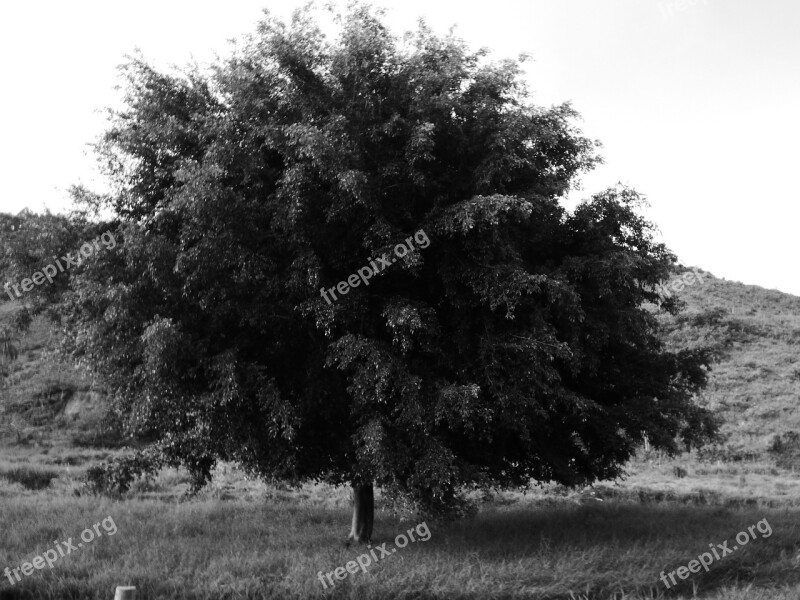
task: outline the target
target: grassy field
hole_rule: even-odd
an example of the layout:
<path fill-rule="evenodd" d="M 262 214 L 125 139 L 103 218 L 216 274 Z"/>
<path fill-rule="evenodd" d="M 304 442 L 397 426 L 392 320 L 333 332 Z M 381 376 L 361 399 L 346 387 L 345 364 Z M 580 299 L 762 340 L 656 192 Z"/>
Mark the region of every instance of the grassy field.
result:
<path fill-rule="evenodd" d="M 1 568 L 14 568 L 71 537 L 76 544 L 85 528 L 110 517 L 117 531 L 111 536 L 101 527 L 96 539 L 12 586 L 5 577 L 0 585 L 0 599 L 111 599 L 115 585 L 136 585 L 142 599 L 249 598 L 537 598 L 624 598 L 797 599 L 799 591 L 800 509 L 789 505 L 766 507 L 756 499 L 701 498 L 680 491 L 665 495 L 635 492 L 631 486 L 602 486 L 582 493 L 550 488 L 523 495 L 508 493 L 484 499 L 477 518 L 457 523 L 426 521 L 431 539 L 412 543 L 325 590 L 317 575 L 347 564 L 368 549 L 343 545 L 349 516 L 347 491 L 318 485 L 290 492 L 247 480 L 229 466 L 221 470 L 212 486 L 191 500 L 181 498 L 183 479 L 178 472 L 164 472 L 151 486 L 141 486 L 120 502 L 66 493 L 80 484 L 64 472 L 44 490 L 31 490 L 6 478 L 0 485 Z M 662 571 L 674 571 L 725 540 L 732 550 L 736 534 L 766 519 L 772 534 L 757 529 L 747 545 L 712 563 L 708 572 L 701 571 L 667 590 L 659 578 Z M 374 545 L 393 548 L 395 536 L 419 524 L 416 518 L 402 520 L 382 510 L 377 517 Z"/>
<path fill-rule="evenodd" d="M 317 484 L 291 491 L 248 480 L 230 464 L 218 467 L 212 484 L 195 497 L 187 497 L 188 477 L 178 470 L 164 470 L 152 483 L 138 482 L 127 496 L 114 500 L 84 494 L 82 477 L 88 467 L 124 451 L 101 430 L 103 387 L 67 365 L 59 365 L 46 350 L 52 334 L 40 320 L 22 340 L 19 357 L 0 392 L 0 599 L 111 599 L 116 585 L 137 585 L 140 600 L 220 598 L 419 598 L 643 599 L 676 598 L 795 600 L 800 596 L 800 416 L 796 408 L 800 375 L 796 345 L 800 337 L 800 298 L 708 277 L 680 293 L 688 306 L 682 315 L 663 318 L 666 340 L 678 348 L 713 342 L 722 356 L 700 401 L 709 404 L 723 421 L 723 439 L 715 446 L 672 459 L 644 449 L 627 467 L 627 478 L 576 491 L 554 486 L 474 498 L 481 508 L 474 520 L 450 523 L 425 520 L 431 539 L 412 543 L 325 589 L 317 576 L 345 566 L 370 549 L 343 545 L 349 522 L 349 492 Z M 109 517 L 117 529 L 113 535 L 100 528 L 97 539 L 12 584 L 3 573 L 42 554 Z M 754 540 L 668 589 L 659 579 L 726 541 L 732 549 L 737 534 L 758 523 L 768 523 L 772 534 Z M 396 536 L 418 525 L 422 519 L 412 514 L 402 519 L 384 508 L 378 496 L 375 543 L 392 549 Z M 0 303 L 0 321 L 12 307 Z"/>

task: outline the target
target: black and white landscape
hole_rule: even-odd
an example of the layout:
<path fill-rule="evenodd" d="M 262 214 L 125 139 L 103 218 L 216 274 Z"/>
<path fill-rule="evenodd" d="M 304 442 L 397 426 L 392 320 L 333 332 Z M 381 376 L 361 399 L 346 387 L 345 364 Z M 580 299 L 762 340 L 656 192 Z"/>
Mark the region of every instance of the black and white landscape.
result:
<path fill-rule="evenodd" d="M 3 161 L 7 194 L 0 209 L 0 600 L 63 599 L 619 599 L 688 598 L 790 600 L 800 593 L 800 415 L 796 408 L 800 382 L 800 276 L 786 261 L 795 249 L 792 168 L 796 160 L 800 7 L 781 0 L 759 5 L 711 0 L 509 1 L 474 7 L 445 2 L 386 7 L 365 4 L 257 6 L 248 0 L 230 8 L 182 3 L 111 8 L 84 2 L 45 11 L 14 7 L 2 24 L 8 91 L 0 105 L 8 133 Z"/>

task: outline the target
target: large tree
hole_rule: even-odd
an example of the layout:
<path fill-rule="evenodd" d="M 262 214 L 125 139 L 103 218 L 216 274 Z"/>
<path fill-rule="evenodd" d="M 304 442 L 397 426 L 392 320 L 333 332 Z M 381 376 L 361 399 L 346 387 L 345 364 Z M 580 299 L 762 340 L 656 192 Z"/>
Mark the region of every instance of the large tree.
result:
<path fill-rule="evenodd" d="M 147 435 L 164 460 L 187 466 L 199 484 L 207 480 L 216 460 L 235 461 L 257 476 L 294 482 L 312 479 L 353 485 L 356 499 L 351 539 L 368 540 L 372 530 L 373 485 L 404 495 L 429 512 L 453 509 L 464 486 L 517 486 L 549 481 L 573 485 L 615 477 L 643 439 L 668 452 L 701 440 L 715 428 L 707 412 L 692 401 L 706 377 L 707 356 L 702 351 L 669 353 L 659 341 L 651 303 L 671 311 L 676 307 L 655 291 L 676 261 L 637 212 L 638 194 L 621 186 L 598 194 L 568 213 L 560 203 L 579 175 L 597 164 L 596 145 L 575 127 L 576 113 L 568 104 L 546 108 L 531 104 L 518 61 L 493 62 L 452 36 L 439 37 L 424 26 L 402 40 L 388 32 L 380 13 L 357 5 L 339 19 L 339 38 L 329 42 L 308 11 L 297 13 L 288 26 L 268 16 L 231 57 L 208 70 L 161 73 L 136 56 L 126 65 L 126 108 L 114 114 L 98 151 L 117 189 L 107 199 L 92 198 L 113 211 L 120 245 L 81 270 L 61 306 L 67 338 L 65 349 L 100 372 L 115 392 L 115 410 L 133 435 Z M 380 273 L 344 292 L 334 287 L 378 260 Z M 404 256 L 395 248 L 408 239 Z"/>

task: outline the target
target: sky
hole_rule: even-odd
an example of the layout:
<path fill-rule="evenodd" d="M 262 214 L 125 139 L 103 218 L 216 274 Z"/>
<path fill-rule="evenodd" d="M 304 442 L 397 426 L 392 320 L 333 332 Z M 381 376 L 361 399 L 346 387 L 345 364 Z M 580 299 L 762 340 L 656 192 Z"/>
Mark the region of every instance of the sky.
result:
<path fill-rule="evenodd" d="M 582 189 L 569 197 L 567 206 L 619 182 L 636 188 L 651 204 L 643 213 L 659 227 L 659 238 L 687 265 L 698 266 L 720 277 L 800 295 L 800 271 L 788 262 L 798 249 L 795 220 L 800 193 L 795 182 L 800 154 L 800 3 L 795 0 L 496 0 L 485 2 L 404 0 L 400 3 L 372 2 L 387 9 L 386 22 L 399 34 L 414 27 L 420 17 L 441 34 L 451 28 L 474 48 L 488 47 L 496 59 L 531 54 L 525 73 L 535 103 L 547 106 L 569 101 L 581 114 L 584 134 L 603 143 L 604 164 L 582 178 Z M 137 47 L 152 64 L 164 69 L 194 61 L 204 64 L 230 53 L 230 40 L 252 32 L 264 9 L 284 17 L 306 0 L 230 0 L 226 3 L 178 0 L 119 2 L 74 0 L 66 2 L 6 3 L 0 10 L 0 70 L 4 83 L 0 101 L 0 211 L 16 213 L 25 208 L 63 212 L 70 208 L 66 189 L 79 183 L 101 192 L 106 187 L 89 146 L 105 129 L 105 107 L 120 105 L 118 67 Z"/>

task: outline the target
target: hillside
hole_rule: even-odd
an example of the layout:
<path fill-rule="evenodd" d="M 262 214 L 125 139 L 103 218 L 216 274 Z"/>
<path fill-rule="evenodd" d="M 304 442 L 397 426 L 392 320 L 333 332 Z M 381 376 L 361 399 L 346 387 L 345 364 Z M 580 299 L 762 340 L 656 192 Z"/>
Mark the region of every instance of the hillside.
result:
<path fill-rule="evenodd" d="M 800 432 L 800 411 L 795 410 L 800 389 L 800 367 L 798 353 L 800 341 L 800 298 L 773 290 L 722 280 L 701 271 L 702 281 L 685 287 L 678 295 L 686 304 L 686 308 L 678 317 L 661 316 L 666 338 L 672 347 L 691 347 L 702 344 L 713 345 L 719 350 L 720 360 L 714 365 L 709 385 L 701 397 L 721 419 L 726 440 L 718 450 L 723 458 L 765 456 L 776 435 L 791 439 L 794 432 Z"/>
<path fill-rule="evenodd" d="M 19 355 L 17 360 L 8 365 L 9 376 L 0 382 L 0 447 L 30 446 L 45 449 L 55 446 L 66 448 L 80 447 L 99 443 L 104 405 L 102 392 L 87 376 L 72 366 L 59 362 L 49 348 L 55 334 L 43 318 L 35 319 L 26 335 L 22 337 L 18 346 Z M 0 303 L 0 326 L 15 308 L 10 302 Z"/>

